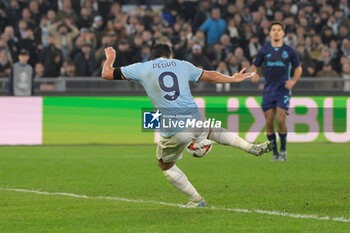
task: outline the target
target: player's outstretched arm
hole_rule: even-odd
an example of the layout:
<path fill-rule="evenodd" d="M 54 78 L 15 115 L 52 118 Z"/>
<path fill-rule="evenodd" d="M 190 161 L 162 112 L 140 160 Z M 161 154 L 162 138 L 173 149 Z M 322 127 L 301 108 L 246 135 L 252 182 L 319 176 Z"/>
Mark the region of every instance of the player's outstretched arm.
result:
<path fill-rule="evenodd" d="M 106 59 L 105 63 L 104 63 L 102 71 L 102 78 L 109 80 L 113 80 L 113 73 L 114 71 L 113 64 L 116 57 L 116 53 L 115 51 L 112 47 L 108 47 L 103 51 L 105 51 Z"/>
<path fill-rule="evenodd" d="M 252 73 L 252 81 L 253 83 L 257 83 L 259 80 L 259 75 L 257 73 L 257 68 L 254 64 L 253 66 L 252 64 L 250 72 L 251 71 Z"/>
<path fill-rule="evenodd" d="M 244 68 L 238 73 L 236 73 L 231 76 L 224 75 L 218 72 L 214 71 L 208 71 L 204 70 L 202 75 L 199 80 L 202 81 L 212 83 L 236 83 L 244 81 L 246 79 L 250 78 L 252 75 L 252 73 L 244 73 L 244 72 L 246 68 Z"/>

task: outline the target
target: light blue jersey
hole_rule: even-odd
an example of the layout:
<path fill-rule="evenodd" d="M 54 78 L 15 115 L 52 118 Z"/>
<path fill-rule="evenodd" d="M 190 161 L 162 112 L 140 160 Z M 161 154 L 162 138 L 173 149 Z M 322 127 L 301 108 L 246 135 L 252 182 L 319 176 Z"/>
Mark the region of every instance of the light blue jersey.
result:
<path fill-rule="evenodd" d="M 121 68 L 123 76 L 127 79 L 138 81 L 145 89 L 155 109 L 160 110 L 161 114 L 175 115 L 191 115 L 198 119 L 199 115 L 198 107 L 194 101 L 190 90 L 189 81 L 196 82 L 201 77 L 203 70 L 196 67 L 188 62 L 175 59 L 169 59 L 157 58 L 159 59 L 149 61 L 144 63 L 137 63 Z M 181 130 L 159 130 L 162 137 L 170 137 Z"/>

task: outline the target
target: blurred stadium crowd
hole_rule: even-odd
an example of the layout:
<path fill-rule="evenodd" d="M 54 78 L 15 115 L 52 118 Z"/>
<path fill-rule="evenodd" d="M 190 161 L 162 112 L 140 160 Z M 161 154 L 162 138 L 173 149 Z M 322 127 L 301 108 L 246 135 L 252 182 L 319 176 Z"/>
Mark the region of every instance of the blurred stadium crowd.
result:
<path fill-rule="evenodd" d="M 152 45 L 158 42 L 172 43 L 176 58 L 190 61 L 196 66 L 229 74 L 235 73 L 242 67 L 249 68 L 258 51 L 269 39 L 269 26 L 272 21 L 282 21 L 286 26 L 285 42 L 296 49 L 303 67 L 303 76 L 318 77 L 350 77 L 350 20 L 348 0 L 267 0 L 263 1 L 253 0 L 211 0 L 191 1 L 179 0 L 161 1 L 162 6 L 150 4 L 154 1 L 69 0 L 0 0 L 0 77 L 7 77 L 11 64 L 17 61 L 17 56 L 20 49 L 27 49 L 30 54 L 29 62 L 35 70 L 37 77 L 51 77 L 100 76 L 101 68 L 104 61 L 104 48 L 108 45 L 114 46 L 117 51 L 116 67 L 149 60 Z M 134 3 L 127 8 L 125 4 Z"/>

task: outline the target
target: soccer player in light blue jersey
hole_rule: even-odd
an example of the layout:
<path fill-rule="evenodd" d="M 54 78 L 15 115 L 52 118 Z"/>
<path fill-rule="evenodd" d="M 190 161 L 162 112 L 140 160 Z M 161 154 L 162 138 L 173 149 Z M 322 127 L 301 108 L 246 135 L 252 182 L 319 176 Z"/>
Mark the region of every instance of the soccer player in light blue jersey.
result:
<path fill-rule="evenodd" d="M 155 109 L 179 115 L 191 115 L 198 119 L 204 119 L 199 113 L 198 107 L 194 101 L 190 89 L 189 82 L 203 81 L 213 83 L 227 83 L 240 82 L 251 77 L 252 73 L 244 73 L 245 68 L 231 77 L 219 73 L 215 71 L 208 71 L 197 68 L 189 62 L 173 59 L 173 54 L 171 48 L 166 44 L 156 44 L 152 50 L 151 60 L 143 63 L 136 63 L 128 66 L 112 68 L 116 55 L 115 50 L 111 47 L 105 48 L 106 60 L 102 73 L 103 78 L 109 80 L 136 80 L 144 87 Z M 177 188 L 189 197 L 189 202 L 184 206 L 188 208 L 208 206 L 205 199 L 197 192 L 186 176 L 174 163 L 181 158 L 184 150 L 192 141 L 198 143 L 208 139 L 224 145 L 229 145 L 243 150 L 257 156 L 272 150 L 272 145 L 270 141 L 259 144 L 253 144 L 249 143 L 237 135 L 222 128 L 214 130 L 206 129 L 205 128 L 190 131 L 177 129 L 168 131 L 164 130 L 160 131 L 160 138 L 157 148 L 157 154 L 158 164 L 166 178 Z"/>
<path fill-rule="evenodd" d="M 289 103 L 291 95 L 291 90 L 302 74 L 302 69 L 299 63 L 297 55 L 294 49 L 283 43 L 285 25 L 279 22 L 273 22 L 270 27 L 270 32 L 271 42 L 263 46 L 258 53 L 255 62 L 251 69 L 255 74 L 258 66 L 262 65 L 264 70 L 265 76 L 262 105 L 266 122 L 266 133 L 267 137 L 273 144 L 273 156 L 272 161 L 287 160 L 286 143 L 287 134 L 286 117 L 289 107 Z M 274 119 L 276 118 L 278 125 L 278 130 L 281 144 L 280 151 L 278 153 L 274 126 Z M 258 82 L 259 77 L 256 73 L 252 78 L 252 82 Z M 290 79 L 291 68 L 294 68 L 294 77 Z"/>

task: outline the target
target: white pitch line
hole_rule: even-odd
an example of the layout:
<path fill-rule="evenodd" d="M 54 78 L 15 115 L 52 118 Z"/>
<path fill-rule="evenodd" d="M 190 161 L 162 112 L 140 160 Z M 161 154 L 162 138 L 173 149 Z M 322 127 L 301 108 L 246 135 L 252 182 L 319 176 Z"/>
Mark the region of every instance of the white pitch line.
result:
<path fill-rule="evenodd" d="M 333 217 L 325 216 L 321 217 L 317 215 L 312 215 L 289 213 L 285 212 L 275 211 L 256 209 L 248 210 L 249 209 L 229 208 L 225 208 L 212 206 L 207 208 L 201 208 L 206 209 L 212 210 L 233 212 L 246 213 L 254 213 L 267 215 L 284 216 L 294 218 L 304 219 L 325 220 L 340 222 L 350 223 L 350 219 L 342 217 Z M 179 207 L 183 207 L 183 205 L 179 204 L 163 202 L 154 201 L 150 200 L 135 200 L 121 197 L 99 196 L 91 196 L 74 194 L 70 193 L 54 192 L 41 191 L 21 189 L 5 188 L 0 188 L 2 190 L 19 192 L 32 193 L 43 195 L 52 195 L 72 197 L 76 198 L 95 199 L 100 199 L 122 201 L 124 202 L 139 203 L 156 204 L 161 205 Z"/>

